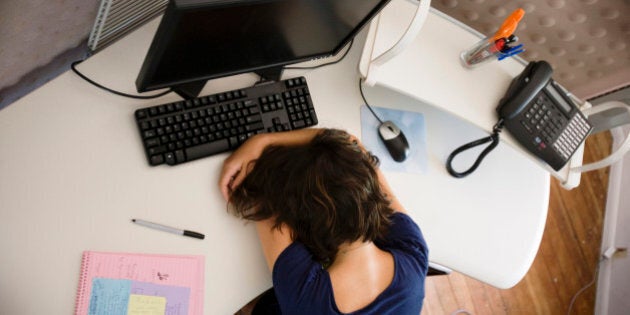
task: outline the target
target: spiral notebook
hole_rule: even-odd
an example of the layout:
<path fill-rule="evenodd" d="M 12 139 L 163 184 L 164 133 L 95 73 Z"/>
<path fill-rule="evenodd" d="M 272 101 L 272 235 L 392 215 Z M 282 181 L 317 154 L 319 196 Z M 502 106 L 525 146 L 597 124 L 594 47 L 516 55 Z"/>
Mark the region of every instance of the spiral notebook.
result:
<path fill-rule="evenodd" d="M 153 311 L 160 310 L 149 314 L 189 315 L 203 314 L 204 288 L 204 257 L 192 255 L 172 255 L 150 254 L 120 253 L 85 251 L 82 260 L 81 271 L 77 293 L 75 315 L 96 314 L 136 314 L 138 310 L 143 310 L 143 314 L 147 314 L 148 308 Z"/>

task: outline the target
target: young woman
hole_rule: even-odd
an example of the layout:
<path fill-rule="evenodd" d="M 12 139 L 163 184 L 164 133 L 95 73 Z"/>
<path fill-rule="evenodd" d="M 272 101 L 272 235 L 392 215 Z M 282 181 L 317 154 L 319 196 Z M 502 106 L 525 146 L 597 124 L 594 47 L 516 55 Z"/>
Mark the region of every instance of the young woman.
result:
<path fill-rule="evenodd" d="M 420 230 L 393 194 L 377 166 L 378 160 L 363 148 L 356 139 L 343 131 L 326 129 L 305 129 L 291 132 L 257 135 L 246 142 L 225 161 L 219 183 L 222 193 L 237 216 L 255 221 L 258 233 L 267 262 L 272 274 L 274 289 L 282 314 L 420 314 L 424 296 L 424 282 L 428 266 L 428 250 Z"/>

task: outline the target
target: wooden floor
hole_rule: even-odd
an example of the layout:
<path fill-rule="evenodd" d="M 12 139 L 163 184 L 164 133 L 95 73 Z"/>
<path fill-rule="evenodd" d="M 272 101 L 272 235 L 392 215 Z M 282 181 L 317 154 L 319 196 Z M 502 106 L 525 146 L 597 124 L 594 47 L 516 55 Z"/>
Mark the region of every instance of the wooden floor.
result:
<path fill-rule="evenodd" d="M 603 220 L 607 191 L 609 168 L 582 174 L 581 186 L 570 191 L 564 190 L 555 179 L 552 179 L 548 217 L 540 249 L 530 270 L 523 280 L 510 290 L 500 290 L 457 273 L 446 276 L 436 276 L 427 278 L 425 303 L 422 315 L 462 314 L 567 314 L 571 300 L 579 290 L 595 280 L 597 264 L 599 257 Z M 612 140 L 609 132 L 604 132 L 586 139 L 584 162 L 599 160 L 609 154 Z M 594 314 L 596 284 L 594 283 L 576 298 L 571 314 Z"/>

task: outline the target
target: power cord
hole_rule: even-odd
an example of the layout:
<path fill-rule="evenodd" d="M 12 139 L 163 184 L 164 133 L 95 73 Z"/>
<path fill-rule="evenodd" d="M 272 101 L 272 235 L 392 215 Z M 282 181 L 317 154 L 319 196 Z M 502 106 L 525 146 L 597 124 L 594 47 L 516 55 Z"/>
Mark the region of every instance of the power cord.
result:
<path fill-rule="evenodd" d="M 153 95 L 136 95 L 128 94 L 111 89 L 104 86 L 92 80 L 80 72 L 75 66 L 79 64 L 85 60 L 79 60 L 72 62 L 71 67 L 72 71 L 80 77 L 89 83 L 101 89 L 114 94 L 125 97 L 137 99 L 151 99 L 161 97 L 174 91 L 170 88 L 166 91 Z"/>
<path fill-rule="evenodd" d="M 94 81 L 83 74 L 76 68 L 76 66 L 85 60 L 79 60 L 72 62 L 71 67 L 72 71 L 80 77 L 89 83 L 101 89 L 114 94 L 125 97 L 137 99 L 151 99 L 161 97 L 174 91 L 172 89 L 153 95 L 134 95 L 121 92 L 108 88 Z M 310 70 L 319 68 L 330 65 L 336 64 L 343 60 L 347 55 L 351 49 L 354 41 L 353 38 L 348 45 L 348 47 L 342 56 L 338 59 L 334 61 L 314 66 L 308 67 L 284 67 L 285 70 Z M 254 85 L 258 84 L 263 81 L 262 78 L 258 81 Z"/>
<path fill-rule="evenodd" d="M 574 305 L 579 295 L 581 295 L 581 294 L 595 283 L 600 266 L 601 262 L 605 259 L 604 258 L 600 258 L 597 263 L 594 274 L 593 279 L 579 290 L 575 293 L 570 302 L 569 307 L 567 311 L 567 315 L 570 315 L 572 311 Z"/>
<path fill-rule="evenodd" d="M 383 122 L 380 118 L 374 111 L 365 98 L 362 86 L 362 79 L 359 79 L 359 90 L 362 98 L 365 104 L 375 118 L 382 124 L 383 124 Z"/>

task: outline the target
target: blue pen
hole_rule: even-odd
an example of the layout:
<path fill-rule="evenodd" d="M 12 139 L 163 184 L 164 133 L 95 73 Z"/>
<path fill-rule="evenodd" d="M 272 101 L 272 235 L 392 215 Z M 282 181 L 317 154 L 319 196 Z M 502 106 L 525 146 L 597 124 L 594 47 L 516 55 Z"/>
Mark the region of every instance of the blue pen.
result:
<path fill-rule="evenodd" d="M 499 62 L 500 61 L 508 57 L 510 57 L 518 54 L 526 50 L 522 49 L 519 49 L 521 50 L 512 51 L 509 53 L 505 54 L 501 54 L 498 58 Z"/>
<path fill-rule="evenodd" d="M 524 49 L 522 49 L 523 45 L 524 44 L 519 44 L 519 45 L 512 47 L 505 47 L 507 48 L 501 50 L 497 57 L 499 61 L 511 56 L 518 54 L 524 51 Z"/>

